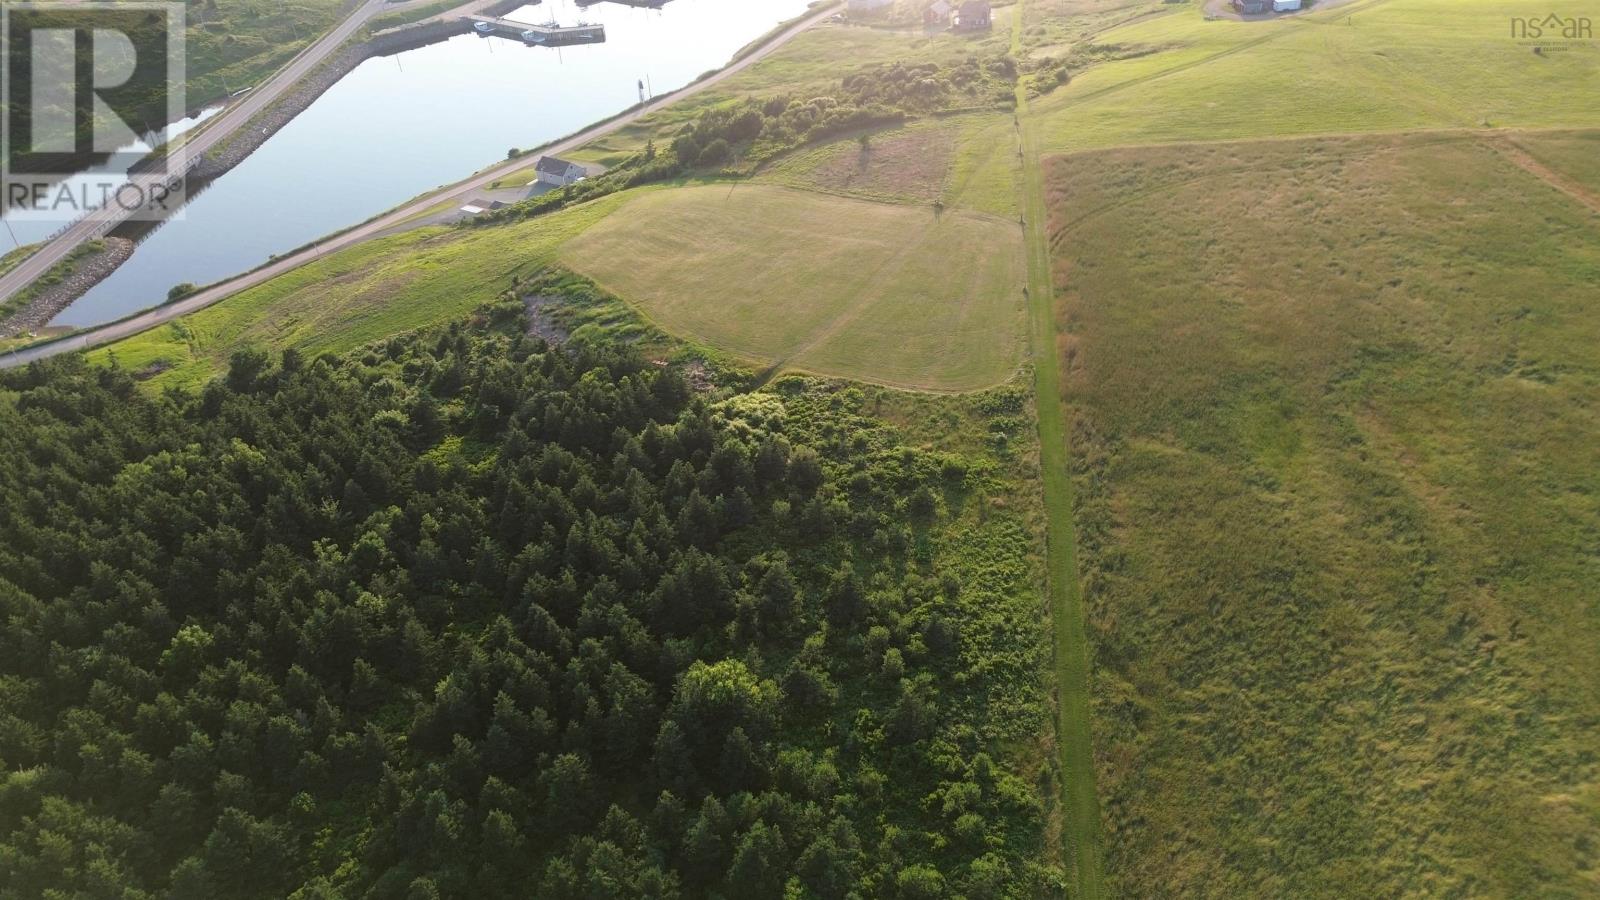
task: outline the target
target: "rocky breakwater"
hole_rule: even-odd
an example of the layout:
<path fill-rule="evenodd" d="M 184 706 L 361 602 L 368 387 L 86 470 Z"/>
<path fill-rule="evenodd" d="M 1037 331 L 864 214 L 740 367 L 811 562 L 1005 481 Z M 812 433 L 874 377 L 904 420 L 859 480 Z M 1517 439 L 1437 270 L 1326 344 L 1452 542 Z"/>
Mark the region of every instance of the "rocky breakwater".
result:
<path fill-rule="evenodd" d="M 0 321 L 0 338 L 7 338 L 40 330 L 63 309 L 107 277 L 132 255 L 136 245 L 133 241 L 116 237 L 108 237 L 98 242 L 99 248 L 68 260 L 29 288 L 30 294 L 21 310 Z"/>
<path fill-rule="evenodd" d="M 341 79 L 372 55 L 364 42 L 342 47 L 260 114 L 253 118 L 222 144 L 205 153 L 188 177 L 195 182 L 204 182 L 216 179 L 241 163 Z"/>

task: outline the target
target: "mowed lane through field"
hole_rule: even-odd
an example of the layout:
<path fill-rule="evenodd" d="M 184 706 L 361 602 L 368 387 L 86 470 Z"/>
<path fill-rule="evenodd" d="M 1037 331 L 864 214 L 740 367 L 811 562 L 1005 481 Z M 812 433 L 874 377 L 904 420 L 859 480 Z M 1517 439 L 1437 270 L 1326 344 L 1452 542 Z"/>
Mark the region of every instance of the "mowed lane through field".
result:
<path fill-rule="evenodd" d="M 1005 382 L 1020 365 L 1022 262 L 1017 224 L 970 212 L 865 201 L 764 185 L 713 184 L 645 193 L 564 246 L 564 262 L 633 304 L 661 328 L 768 367 L 845 377 L 907 388 L 944 391 L 976 390 Z"/>

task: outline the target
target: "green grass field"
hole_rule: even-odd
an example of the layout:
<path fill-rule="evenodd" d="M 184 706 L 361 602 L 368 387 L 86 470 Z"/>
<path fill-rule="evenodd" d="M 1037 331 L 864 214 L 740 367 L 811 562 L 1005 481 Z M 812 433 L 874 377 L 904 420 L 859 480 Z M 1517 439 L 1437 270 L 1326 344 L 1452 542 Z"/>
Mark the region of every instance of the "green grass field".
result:
<path fill-rule="evenodd" d="M 1009 112 L 953 115 L 813 147 L 769 164 L 755 180 L 631 192 L 551 217 L 486 230 L 424 230 L 343 253 L 97 356 L 152 375 L 149 385 L 199 386 L 242 344 L 334 352 L 465 314 L 524 274 L 559 263 L 593 279 L 665 332 L 746 364 L 932 391 L 980 391 L 1014 377 L 1031 333 L 1036 353 L 1059 349 L 1061 406 L 1039 409 L 1045 505 L 1028 513 L 1034 538 L 1048 529 L 1059 747 L 1064 800 L 1047 837 L 1083 895 L 1098 894 L 1102 841 L 1106 896 L 1333 897 L 1402 896 L 1585 897 L 1600 890 L 1600 687 L 1591 670 L 1600 629 L 1600 408 L 1599 229 L 1591 197 L 1600 190 L 1600 43 L 1537 55 L 1509 34 L 1512 16 L 1593 14 L 1585 0 L 1368 0 L 1272 22 L 1205 21 L 1198 0 L 1028 0 L 977 39 L 825 25 L 719 86 L 583 148 L 578 158 L 613 164 L 653 139 L 660 145 L 707 106 L 746 96 L 825 94 L 845 72 L 878 62 L 953 60 L 1006 47 L 1040 60 L 1150 53 L 1073 71 L 1071 82 L 1021 106 L 1028 157 Z M 977 401 L 869 389 L 888 405 Z M 1093 677 L 1082 678 L 1082 634 L 1073 630 L 1082 589 Z M 1035 390 L 1053 399 L 1055 368 L 1037 366 Z M 1060 317 L 1050 330 L 1051 261 Z M 1023 316 L 1022 284 L 1031 285 L 1034 319 Z"/>
<path fill-rule="evenodd" d="M 1019 37 L 1022 45 L 1030 55 L 1060 57 L 1073 45 L 1119 26 L 1150 15 L 1187 11 L 1187 7 L 1165 3 L 1160 0 L 1030 0 L 1026 3 L 1023 18 L 1023 32 Z"/>
<path fill-rule="evenodd" d="M 1593 314 L 1600 245 L 1594 214 L 1467 134 L 1121 149 L 1052 160 L 1051 196 L 1067 398 L 1071 411 L 1082 583 L 1090 606 L 1096 750 L 1111 890 L 1127 896 L 1594 896 L 1600 889 L 1600 685 L 1592 669 L 1600 634 L 1600 442 L 1600 319 Z"/>
<path fill-rule="evenodd" d="M 563 260 L 607 289 L 631 301 L 665 331 L 726 350 L 761 365 L 929 390 L 963 391 L 992 386 L 1010 379 L 1020 362 L 1022 265 L 1017 225 L 989 217 L 820 195 L 770 186 L 717 184 L 654 192 L 640 196 L 563 248 Z"/>
<path fill-rule="evenodd" d="M 612 197 L 551 216 L 493 229 L 425 229 L 376 241 L 337 253 L 196 313 L 90 354 L 95 360 L 114 360 L 125 369 L 154 373 L 150 385 L 197 387 L 225 369 L 229 355 L 242 346 L 255 346 L 276 350 L 294 348 L 308 354 L 345 351 L 396 334 L 460 317 L 509 288 L 513 276 L 526 276 L 553 262 L 557 246 L 615 209 L 622 198 Z"/>
<path fill-rule="evenodd" d="M 0 276 L 10 271 L 27 258 L 38 249 L 38 244 L 29 244 L 14 248 L 0 257 Z"/>
<path fill-rule="evenodd" d="M 1600 132 L 1555 132 L 1520 134 L 1509 136 L 1513 142 L 1540 163 L 1551 168 L 1590 192 L 1600 196 Z"/>
<path fill-rule="evenodd" d="M 1010 114 L 992 113 L 962 115 L 919 122 L 905 127 L 872 133 L 865 149 L 854 137 L 800 150 L 781 159 L 758 175 L 759 180 L 812 190 L 881 201 L 930 204 L 936 199 L 948 207 L 965 208 L 1009 218 L 1016 217 L 1021 165 L 1017 152 L 1016 127 Z"/>
<path fill-rule="evenodd" d="M 1103 839 L 1093 751 L 1089 654 L 1084 603 L 1078 575 L 1074 485 L 1071 480 L 1068 420 L 1061 390 L 1063 368 L 1055 350 L 1054 294 L 1043 171 L 1026 86 L 1019 81 L 1017 95 L 1022 150 L 1021 198 L 1026 246 L 1030 351 L 1033 361 L 1036 422 L 1039 440 L 1041 499 L 1046 513 L 1047 563 L 1046 595 L 1047 625 L 1052 637 L 1051 667 L 1044 675 L 1054 701 L 1061 839 L 1056 842 L 1058 855 L 1071 875 L 1069 896 L 1079 900 L 1101 900 L 1105 895 Z M 1014 22 L 1013 47 L 1020 48 L 1023 36 L 1021 22 Z"/>
<path fill-rule="evenodd" d="M 1023 177 L 1016 126 L 1011 116 L 1001 114 L 964 118 L 958 137 L 955 156 L 943 199 L 947 205 L 973 209 L 1010 218 L 1018 214 Z"/>
<path fill-rule="evenodd" d="M 339 21 L 346 4 L 341 0 L 300 0 L 291 4 L 276 0 L 216 0 L 208 3 L 190 3 L 187 11 L 188 23 L 186 49 L 188 100 L 192 103 L 209 102 L 258 83 Z"/>
<path fill-rule="evenodd" d="M 1038 103 L 1047 151 L 1155 143 L 1417 129 L 1480 127 L 1569 127 L 1600 124 L 1600 106 L 1592 102 L 1594 84 L 1600 83 L 1600 42 L 1539 55 L 1511 36 L 1511 17 L 1594 14 L 1592 3 L 1576 0 L 1367 0 L 1302 16 L 1266 22 L 1204 21 L 1196 4 L 1097 35 L 1098 43 L 1162 48 L 1162 52 L 1091 68 Z"/>
<path fill-rule="evenodd" d="M 929 205 L 943 198 L 955 154 L 958 129 L 953 123 L 935 121 L 864 135 L 865 144 L 853 139 L 840 140 L 786 156 L 762 176 L 761 180 L 812 190 L 882 201 Z"/>
<path fill-rule="evenodd" d="M 997 30 L 992 34 L 968 36 L 945 34 L 929 36 L 923 33 L 830 25 L 819 26 L 796 37 L 764 59 L 713 88 L 644 117 L 572 154 L 579 160 L 613 165 L 643 148 L 650 139 L 662 144 L 669 143 L 677 130 L 710 107 L 747 97 L 769 97 L 782 94 L 800 98 L 832 96 L 841 76 L 864 66 L 897 62 L 953 64 L 971 55 L 999 52 L 1005 48 L 1005 33 L 1000 28 L 997 10 Z"/>

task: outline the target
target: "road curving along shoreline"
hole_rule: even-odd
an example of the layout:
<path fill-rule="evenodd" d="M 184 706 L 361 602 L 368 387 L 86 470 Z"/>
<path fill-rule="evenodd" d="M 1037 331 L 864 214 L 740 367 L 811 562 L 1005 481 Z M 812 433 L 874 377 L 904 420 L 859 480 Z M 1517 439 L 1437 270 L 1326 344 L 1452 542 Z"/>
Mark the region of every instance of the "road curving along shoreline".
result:
<path fill-rule="evenodd" d="M 460 200 L 503 177 L 528 167 L 527 154 L 484 169 L 464 180 L 416 198 L 372 219 L 279 257 L 254 270 L 204 288 L 179 301 L 149 309 L 109 323 L 36 343 L 0 354 L 0 369 L 21 366 L 65 353 L 87 350 L 117 341 L 197 311 L 312 262 L 327 253 L 336 252 L 388 234 L 418 226 L 417 217 L 440 204 Z M 768 38 L 767 42 L 732 63 L 674 91 L 545 146 L 534 149 L 531 153 L 555 155 L 568 153 L 685 98 L 704 91 L 748 68 L 834 13 L 840 4 L 832 2 L 813 7 L 807 14 Z"/>
<path fill-rule="evenodd" d="M 454 36 L 462 30 L 454 26 L 457 18 L 468 13 L 499 14 L 526 4 L 527 0 L 469 0 L 435 17 L 380 31 L 358 41 L 348 36 L 337 49 L 320 48 L 320 61 L 294 81 L 281 87 L 276 97 L 246 119 L 225 124 L 225 132 L 212 138 L 216 143 L 201 153 L 187 175 L 192 193 L 236 168 L 361 64 L 371 59 Z M 91 280 L 77 279 L 50 289 L 47 304 L 43 293 L 14 315 L 0 321 L 0 337 L 18 334 L 40 327 L 111 274 L 130 258 L 138 242 L 106 237 L 129 244 L 129 250 L 96 257 L 98 277 Z M 392 14 L 395 9 L 373 9 L 371 3 L 358 6 L 340 30 L 353 23 L 364 26 L 374 14 Z M 49 273 L 46 267 L 28 282 L 13 285 L 0 280 L 0 300 L 26 289 L 30 283 Z M 402 10 L 425 0 L 409 0 L 389 5 Z M 190 143 L 209 127 L 184 138 Z M 222 120 L 236 107 L 223 111 Z"/>

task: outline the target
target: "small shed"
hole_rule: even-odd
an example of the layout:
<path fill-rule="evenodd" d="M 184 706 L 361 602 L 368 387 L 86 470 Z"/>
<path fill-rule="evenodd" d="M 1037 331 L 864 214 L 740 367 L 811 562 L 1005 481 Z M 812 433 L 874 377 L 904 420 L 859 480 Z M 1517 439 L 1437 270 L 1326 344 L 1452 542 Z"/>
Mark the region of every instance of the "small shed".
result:
<path fill-rule="evenodd" d="M 540 158 L 536 166 L 537 179 L 539 183 L 555 187 L 561 187 L 572 184 L 587 177 L 587 169 L 582 165 L 550 156 L 545 156 Z"/>
<path fill-rule="evenodd" d="M 965 0 L 958 8 L 953 18 L 952 27 L 958 31 L 969 31 L 986 30 L 992 28 L 992 12 L 990 3 L 985 0 Z"/>
<path fill-rule="evenodd" d="M 1274 12 L 1290 12 L 1302 10 L 1302 0 L 1273 0 L 1272 8 Z"/>
<path fill-rule="evenodd" d="M 947 0 L 935 0 L 926 10 L 924 16 L 924 24 L 931 25 L 945 26 L 949 24 L 954 8 Z"/>
<path fill-rule="evenodd" d="M 1232 5 L 1238 13 L 1246 15 L 1255 15 L 1268 13 L 1272 8 L 1272 0 L 1233 0 Z"/>

